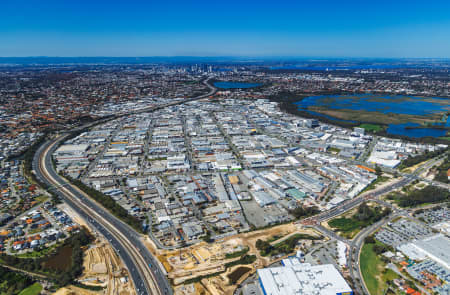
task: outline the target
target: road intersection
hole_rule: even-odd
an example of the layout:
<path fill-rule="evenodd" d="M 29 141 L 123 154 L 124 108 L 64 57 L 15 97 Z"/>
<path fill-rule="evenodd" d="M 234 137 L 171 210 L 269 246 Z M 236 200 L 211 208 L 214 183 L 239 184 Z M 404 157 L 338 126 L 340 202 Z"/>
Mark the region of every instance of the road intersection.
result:
<path fill-rule="evenodd" d="M 135 231 L 129 226 L 114 216 L 91 198 L 85 193 L 56 173 L 52 163 L 52 155 L 60 143 L 64 141 L 69 135 L 90 127 L 95 124 L 102 123 L 118 118 L 138 113 L 150 112 L 175 105 L 208 97 L 215 93 L 216 88 L 208 84 L 209 78 L 202 82 L 210 88 L 210 92 L 197 97 L 160 106 L 145 108 L 137 111 L 121 113 L 99 121 L 78 127 L 70 131 L 61 134 L 50 140 L 41 146 L 36 153 L 33 162 L 33 170 L 39 180 L 48 185 L 71 207 L 84 218 L 99 232 L 105 236 L 116 250 L 128 268 L 138 294 L 173 294 L 163 267 L 144 245 L 142 236 Z M 364 242 L 364 238 L 393 218 L 405 213 L 401 210 L 363 230 L 351 241 L 344 239 L 328 229 L 320 225 L 322 222 L 340 215 L 354 208 L 367 200 L 372 200 L 385 203 L 379 197 L 411 183 L 416 180 L 425 180 L 420 177 L 420 172 L 431 167 L 435 162 L 434 158 L 421 166 L 413 173 L 401 173 L 399 179 L 381 188 L 370 191 L 350 200 L 346 201 L 331 209 L 301 221 L 305 225 L 312 226 L 331 238 L 343 241 L 351 247 L 348 261 L 350 272 L 353 278 L 363 282 L 359 267 L 359 253 Z M 362 283 L 359 289 L 366 293 L 368 288 Z M 448 188 L 448 185 L 429 181 L 430 183 Z"/>
<path fill-rule="evenodd" d="M 106 122 L 124 116 L 137 113 L 150 112 L 159 109 L 208 97 L 216 92 L 216 88 L 208 83 L 209 79 L 202 81 L 211 90 L 208 93 L 197 97 L 160 106 L 148 108 L 128 113 L 122 113 L 115 116 L 92 123 L 78 127 L 72 130 L 57 136 L 40 146 L 34 156 L 32 165 L 34 174 L 40 182 L 46 184 L 74 210 L 108 240 L 119 255 L 128 269 L 136 290 L 137 294 L 156 294 L 161 295 L 172 294 L 172 290 L 164 270 L 159 262 L 150 252 L 143 243 L 142 236 L 129 226 L 114 216 L 101 205 L 92 199 L 85 193 L 58 174 L 53 166 L 52 159 L 52 155 L 59 145 L 72 134 L 86 129 L 96 124 Z"/>

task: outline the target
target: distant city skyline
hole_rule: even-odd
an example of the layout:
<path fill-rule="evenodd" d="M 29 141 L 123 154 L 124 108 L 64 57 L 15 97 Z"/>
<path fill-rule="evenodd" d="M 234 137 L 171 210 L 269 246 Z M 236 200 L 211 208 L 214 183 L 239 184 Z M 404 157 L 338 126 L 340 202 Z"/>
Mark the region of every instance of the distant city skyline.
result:
<path fill-rule="evenodd" d="M 450 58 L 450 1 L 378 1 L 371 3 L 364 1 L 332 1 L 326 0 L 310 2 L 302 1 L 229 1 L 225 2 L 205 1 L 123 1 L 90 1 L 22 0 L 2 3 L 0 14 L 0 57 L 40 56 L 198 56 L 313 57 Z"/>

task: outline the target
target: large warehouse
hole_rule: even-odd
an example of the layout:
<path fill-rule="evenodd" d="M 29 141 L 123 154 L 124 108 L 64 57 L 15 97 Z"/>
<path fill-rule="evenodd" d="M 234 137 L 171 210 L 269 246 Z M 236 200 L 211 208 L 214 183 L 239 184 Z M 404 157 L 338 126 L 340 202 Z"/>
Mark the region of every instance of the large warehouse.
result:
<path fill-rule="evenodd" d="M 450 269 L 450 256 L 449 252 L 450 246 L 450 239 L 441 234 L 435 235 L 421 240 L 417 240 L 413 242 L 401 245 L 397 248 L 410 258 L 416 260 L 423 260 L 427 258 L 427 257 L 433 260 L 442 265 L 448 269 Z"/>
<path fill-rule="evenodd" d="M 300 294 L 305 295 L 351 295 L 353 292 L 347 283 L 334 266 L 330 264 L 326 265 L 315 265 L 313 266 L 308 263 L 301 263 L 297 257 L 283 260 L 283 267 L 278 267 L 268 268 L 257 270 L 262 291 L 266 295 L 296 295 Z"/>
<path fill-rule="evenodd" d="M 89 145 L 87 144 L 63 144 L 65 145 L 61 145 L 55 152 L 56 155 L 76 154 L 81 154 L 85 152 L 86 152 L 89 147 Z"/>

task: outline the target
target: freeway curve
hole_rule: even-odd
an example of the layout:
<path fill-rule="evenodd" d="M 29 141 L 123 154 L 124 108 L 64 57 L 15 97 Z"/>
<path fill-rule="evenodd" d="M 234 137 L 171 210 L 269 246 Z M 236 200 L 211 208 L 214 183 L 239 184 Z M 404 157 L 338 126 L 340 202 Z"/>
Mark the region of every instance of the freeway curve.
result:
<path fill-rule="evenodd" d="M 86 194 L 70 184 L 63 178 L 57 174 L 52 165 L 51 155 L 58 146 L 58 143 L 63 140 L 67 136 L 61 136 L 55 141 L 48 141 L 38 149 L 33 160 L 33 169 L 38 179 L 47 184 L 56 188 L 56 193 L 71 207 L 91 224 L 94 228 L 108 239 L 121 257 L 128 269 L 138 294 L 171 294 L 171 290 L 170 285 L 165 275 L 159 267 L 158 263 L 142 243 L 138 234 L 130 227 L 112 215 L 100 205 L 91 199 Z"/>
<path fill-rule="evenodd" d="M 172 294 L 172 290 L 166 276 L 159 263 L 142 243 L 140 235 L 129 226 L 114 216 L 101 205 L 92 199 L 85 193 L 56 173 L 52 160 L 52 155 L 60 143 L 72 133 L 92 126 L 101 122 L 101 123 L 124 116 L 137 113 L 148 112 L 174 105 L 181 104 L 207 97 L 215 93 L 216 88 L 208 84 L 209 78 L 202 82 L 211 89 L 209 93 L 193 98 L 160 106 L 147 108 L 125 114 L 124 113 L 81 126 L 80 126 L 41 145 L 34 156 L 32 164 L 33 170 L 38 180 L 53 188 L 56 194 L 60 197 L 75 211 L 86 220 L 100 233 L 108 239 L 111 244 L 117 251 L 122 260 L 128 269 L 136 290 L 138 294 L 154 294 L 161 295 Z"/>

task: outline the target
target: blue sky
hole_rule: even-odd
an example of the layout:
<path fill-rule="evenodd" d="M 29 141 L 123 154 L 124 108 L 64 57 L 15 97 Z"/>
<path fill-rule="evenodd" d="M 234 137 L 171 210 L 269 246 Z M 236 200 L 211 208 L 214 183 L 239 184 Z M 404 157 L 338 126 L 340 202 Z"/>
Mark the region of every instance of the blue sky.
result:
<path fill-rule="evenodd" d="M 159 1 L 115 0 L 4 0 L 0 5 L 0 56 L 173 56 L 178 55 L 201 56 L 286 56 L 309 57 L 450 57 L 450 1 L 382 0 L 375 1 L 359 0 L 338 0 L 334 1 L 316 0 L 304 1 L 262 0 L 258 1 L 170 0 Z"/>

